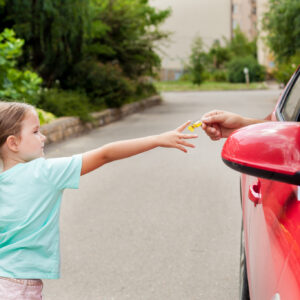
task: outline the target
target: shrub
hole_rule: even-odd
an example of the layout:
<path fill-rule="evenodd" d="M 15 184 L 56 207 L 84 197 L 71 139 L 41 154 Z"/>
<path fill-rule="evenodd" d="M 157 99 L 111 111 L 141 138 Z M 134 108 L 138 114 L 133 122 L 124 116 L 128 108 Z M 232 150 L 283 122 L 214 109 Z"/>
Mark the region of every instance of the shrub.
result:
<path fill-rule="evenodd" d="M 282 63 L 278 65 L 276 70 L 275 70 L 273 75 L 278 82 L 285 84 L 287 84 L 287 83 L 292 75 L 295 71 L 300 62 L 300 52 L 295 55 L 291 57 L 287 63 Z"/>
<path fill-rule="evenodd" d="M 40 101 L 38 104 L 38 107 L 50 112 L 59 117 L 62 116 L 78 116 L 81 120 L 86 121 L 90 121 L 91 119 L 89 112 L 89 102 L 88 98 L 85 94 L 81 92 L 64 90 L 54 89 L 46 90 L 42 93 Z"/>
<path fill-rule="evenodd" d="M 240 83 L 245 82 L 245 77 L 244 70 L 245 66 L 249 71 L 249 78 L 251 82 L 256 82 L 264 80 L 266 72 L 264 67 L 260 65 L 259 64 L 256 59 L 252 56 L 248 56 L 246 57 L 236 57 L 231 60 L 227 65 L 228 69 L 228 77 L 230 82 L 236 83 Z"/>
<path fill-rule="evenodd" d="M 107 64 L 103 64 L 90 60 L 86 60 L 76 65 L 67 82 L 68 86 L 67 87 L 77 86 L 79 89 L 84 90 L 89 97 L 91 103 L 95 108 L 100 107 L 104 104 L 108 107 L 120 107 L 128 98 L 134 94 L 135 88 L 134 84 L 127 78 L 123 75 L 121 70 L 117 65 Z"/>
<path fill-rule="evenodd" d="M 155 87 L 152 83 L 139 82 L 136 87 L 135 95 L 139 98 L 147 97 L 152 95 L 157 94 L 157 91 Z"/>
<path fill-rule="evenodd" d="M 217 82 L 226 82 L 228 80 L 228 76 L 226 71 L 224 70 L 216 70 L 211 73 L 211 80 Z"/>
<path fill-rule="evenodd" d="M 201 37 L 196 37 L 192 45 L 192 52 L 189 59 L 190 63 L 190 67 L 189 67 L 192 78 L 192 82 L 199 85 L 206 79 L 205 72 L 205 66 L 208 56 L 205 52 L 204 49 L 204 44 Z"/>
<path fill-rule="evenodd" d="M 21 71 L 15 68 L 18 59 L 22 53 L 22 49 L 24 41 L 15 37 L 14 31 L 9 29 L 5 29 L 0 35 L 0 98 L 9 100 L 18 101 L 25 101 L 31 104 L 35 105 L 39 98 L 38 94 L 42 80 L 37 74 L 28 70 L 24 71 Z"/>
<path fill-rule="evenodd" d="M 42 125 L 49 123 L 55 119 L 57 118 L 52 114 L 52 113 L 44 111 L 44 110 L 37 108 L 36 109 L 36 110 L 38 114 L 41 126 Z"/>

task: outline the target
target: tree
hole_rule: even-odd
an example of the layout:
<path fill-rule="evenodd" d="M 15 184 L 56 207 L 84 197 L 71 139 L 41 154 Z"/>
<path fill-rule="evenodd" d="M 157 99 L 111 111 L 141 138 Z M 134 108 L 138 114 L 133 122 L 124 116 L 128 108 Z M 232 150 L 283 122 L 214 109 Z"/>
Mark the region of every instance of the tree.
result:
<path fill-rule="evenodd" d="M 208 59 L 208 55 L 205 53 L 204 49 L 204 45 L 203 41 L 201 37 L 196 37 L 192 45 L 192 52 L 190 56 L 190 70 L 192 77 L 193 84 L 194 83 L 200 85 L 204 80 L 205 78 L 204 73 L 205 69 L 205 65 Z"/>
<path fill-rule="evenodd" d="M 222 47 L 219 40 L 216 40 L 212 45 L 209 51 L 209 54 L 212 58 L 213 67 L 216 69 L 220 69 L 224 64 L 226 62 L 230 59 L 230 52 L 228 47 Z"/>
<path fill-rule="evenodd" d="M 91 16 L 91 23 L 90 38 L 87 47 L 87 54 L 94 56 L 100 61 L 104 63 L 108 62 L 119 64 L 126 75 L 132 78 L 137 78 L 143 75 L 152 75 L 155 67 L 159 67 L 160 63 L 160 59 L 155 50 L 155 43 L 160 40 L 166 38 L 168 34 L 160 30 L 159 26 L 170 14 L 170 10 L 163 10 L 159 11 L 149 5 L 148 0 L 91 0 L 90 14 Z"/>
<path fill-rule="evenodd" d="M 24 41 L 15 37 L 15 34 L 13 30 L 5 29 L 0 35 L 0 98 L 10 100 L 20 101 L 24 101 L 28 102 L 32 104 L 36 104 L 38 100 L 38 94 L 42 80 L 37 74 L 32 72 L 28 70 L 24 71 L 21 71 L 15 68 L 17 59 L 21 54 Z"/>
<path fill-rule="evenodd" d="M 267 39 L 268 44 L 270 48 L 273 52 L 278 62 L 288 62 L 290 58 L 300 51 L 300 0 L 270 0 L 269 11 L 265 15 L 263 21 L 263 28 L 268 32 Z"/>
<path fill-rule="evenodd" d="M 51 86 L 56 79 L 63 80 L 65 75 L 76 62 L 80 61 L 82 54 L 83 42 L 85 27 L 85 22 L 87 11 L 87 1 L 83 0 L 67 0 L 63 1 L 57 0 L 4 0 L 6 5 L 0 8 L 0 30 L 4 28 L 13 28 L 17 34 L 19 36 L 26 41 L 22 58 L 20 61 L 21 65 L 30 64 L 45 80 L 46 86 Z"/>
<path fill-rule="evenodd" d="M 250 55 L 254 57 L 255 59 L 257 56 L 256 38 L 252 41 L 249 41 L 247 37 L 241 30 L 238 26 L 234 31 L 234 35 L 232 39 L 231 40 L 226 42 L 228 50 L 230 51 L 231 55 L 232 58 L 237 57 L 245 57 Z"/>

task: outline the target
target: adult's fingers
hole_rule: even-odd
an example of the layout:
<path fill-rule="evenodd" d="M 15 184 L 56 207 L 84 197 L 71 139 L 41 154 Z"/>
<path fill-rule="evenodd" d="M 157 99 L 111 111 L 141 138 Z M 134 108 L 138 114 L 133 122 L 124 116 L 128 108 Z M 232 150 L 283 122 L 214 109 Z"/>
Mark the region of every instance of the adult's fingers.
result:
<path fill-rule="evenodd" d="M 201 120 L 205 123 L 208 124 L 216 123 L 220 123 L 224 122 L 225 118 L 225 115 L 223 111 L 215 111 L 210 114 L 207 114 L 203 116 Z"/>
<path fill-rule="evenodd" d="M 219 126 L 216 126 L 214 123 L 214 126 L 208 126 L 203 130 L 205 131 L 207 135 L 216 137 L 220 137 L 222 136 L 221 129 L 220 130 Z"/>

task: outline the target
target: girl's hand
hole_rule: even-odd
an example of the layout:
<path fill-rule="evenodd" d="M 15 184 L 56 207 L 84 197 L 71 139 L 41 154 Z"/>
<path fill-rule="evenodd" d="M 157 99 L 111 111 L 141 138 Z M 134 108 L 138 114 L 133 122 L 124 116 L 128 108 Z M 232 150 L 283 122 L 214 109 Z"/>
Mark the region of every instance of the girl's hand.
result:
<path fill-rule="evenodd" d="M 191 134 L 183 134 L 182 132 L 191 122 L 192 121 L 188 121 L 180 126 L 176 129 L 172 131 L 166 132 L 157 136 L 158 141 L 158 145 L 161 147 L 172 148 L 176 148 L 184 152 L 187 152 L 187 149 L 185 147 L 195 148 L 195 146 L 185 141 L 187 139 L 197 138 L 198 136 L 199 135 Z"/>

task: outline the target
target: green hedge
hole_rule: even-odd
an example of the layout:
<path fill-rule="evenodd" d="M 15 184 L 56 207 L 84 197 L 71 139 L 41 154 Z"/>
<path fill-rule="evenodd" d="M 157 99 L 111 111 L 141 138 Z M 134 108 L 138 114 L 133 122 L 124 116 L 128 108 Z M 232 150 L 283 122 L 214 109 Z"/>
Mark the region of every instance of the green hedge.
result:
<path fill-rule="evenodd" d="M 102 108 L 104 105 L 111 108 L 120 107 L 125 103 L 128 98 L 134 95 L 135 89 L 134 83 L 124 76 L 121 70 L 117 65 L 109 64 L 104 64 L 91 60 L 86 60 L 76 65 L 72 73 L 67 81 L 67 88 L 74 86 L 84 91 L 88 96 L 92 105 L 96 108 Z"/>
<path fill-rule="evenodd" d="M 74 91 L 60 90 L 55 88 L 48 90 L 44 90 L 42 94 L 39 102 L 38 107 L 43 109 L 54 114 L 54 115 L 59 117 L 64 116 L 78 116 L 84 121 L 90 121 L 91 117 L 89 116 L 90 106 L 88 97 L 82 92 Z"/>
<path fill-rule="evenodd" d="M 234 58 L 227 64 L 228 72 L 228 78 L 230 82 L 235 83 L 240 83 L 245 82 L 245 79 L 244 68 L 248 68 L 249 72 L 249 78 L 250 82 L 256 82 L 263 81 L 265 78 L 266 71 L 264 67 L 258 63 L 256 59 L 252 56 L 249 56 L 245 57 L 238 57 Z"/>

